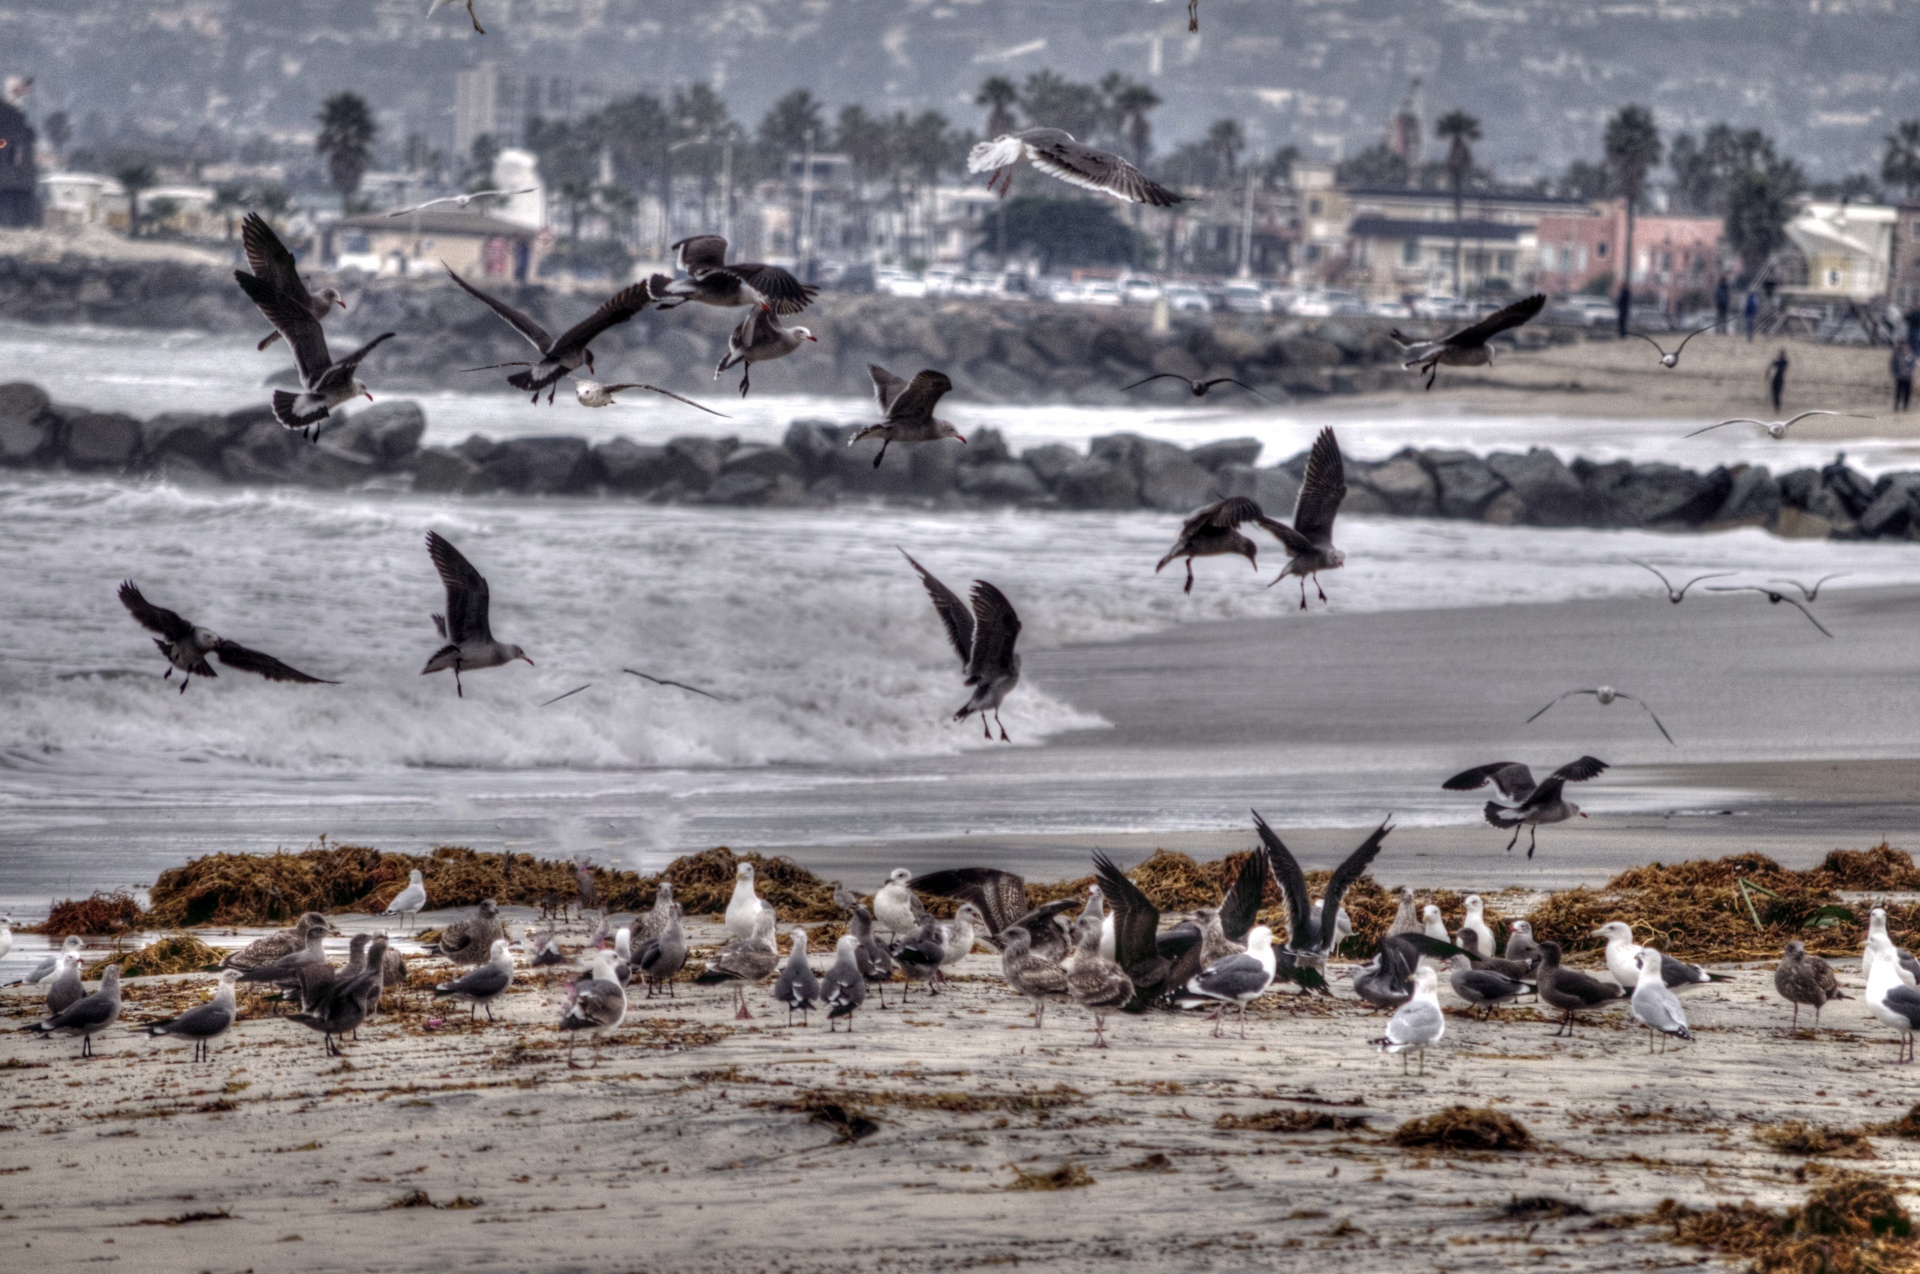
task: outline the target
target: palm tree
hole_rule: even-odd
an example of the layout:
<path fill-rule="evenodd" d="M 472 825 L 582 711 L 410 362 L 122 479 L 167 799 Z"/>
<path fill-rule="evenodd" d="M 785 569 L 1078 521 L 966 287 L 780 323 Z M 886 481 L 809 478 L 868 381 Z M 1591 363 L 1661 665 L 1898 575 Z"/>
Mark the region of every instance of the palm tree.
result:
<path fill-rule="evenodd" d="M 1652 113 L 1645 107 L 1629 103 L 1610 119 L 1605 128 L 1603 147 L 1612 183 L 1624 201 L 1626 214 L 1625 249 L 1620 263 L 1621 277 L 1618 316 L 1618 336 L 1623 339 L 1627 336 L 1631 307 L 1631 278 L 1633 266 L 1633 241 L 1637 204 L 1644 194 L 1647 174 L 1662 162 L 1664 147 Z"/>
<path fill-rule="evenodd" d="M 1435 122 L 1435 137 L 1451 142 L 1444 162 L 1450 178 L 1454 207 L 1455 242 L 1453 258 L 1454 272 L 1454 294 L 1456 298 L 1462 297 L 1462 230 L 1464 185 L 1474 166 L 1473 155 L 1470 143 L 1481 138 L 1480 121 L 1462 110 L 1454 109 Z"/>
<path fill-rule="evenodd" d="M 986 134 L 990 139 L 1012 132 L 1018 121 L 1013 109 L 1019 100 L 1019 90 L 1011 80 L 1001 76 L 993 76 L 982 82 L 974 100 L 975 105 L 988 108 L 989 114 L 986 123 Z"/>
<path fill-rule="evenodd" d="M 1901 187 L 1907 200 L 1912 201 L 1920 187 L 1920 118 L 1899 122 L 1894 133 L 1886 135 L 1881 177 L 1889 185 L 1897 185 Z"/>
<path fill-rule="evenodd" d="M 378 126 L 365 99 L 348 90 L 327 98 L 317 118 L 321 127 L 315 143 L 316 152 L 325 157 L 331 183 L 340 192 L 343 216 L 347 211 L 350 198 L 357 190 L 370 163 L 372 147 L 378 132 Z"/>
<path fill-rule="evenodd" d="M 154 169 L 145 163 L 122 167 L 115 174 L 117 180 L 125 191 L 129 200 L 129 237 L 139 237 L 141 221 L 140 194 L 154 185 L 156 179 Z"/>
<path fill-rule="evenodd" d="M 1100 83 L 1101 91 L 1107 96 L 1112 130 L 1116 136 L 1123 139 L 1131 150 L 1135 165 L 1145 165 L 1151 146 L 1151 124 L 1148 113 L 1162 104 L 1162 100 L 1152 88 L 1116 72 L 1110 72 Z"/>
<path fill-rule="evenodd" d="M 1245 135 L 1237 121 L 1230 118 L 1222 118 L 1214 122 L 1209 128 L 1206 139 L 1206 148 L 1219 157 L 1223 171 L 1225 185 L 1231 186 L 1237 173 L 1237 159 L 1245 147 Z"/>

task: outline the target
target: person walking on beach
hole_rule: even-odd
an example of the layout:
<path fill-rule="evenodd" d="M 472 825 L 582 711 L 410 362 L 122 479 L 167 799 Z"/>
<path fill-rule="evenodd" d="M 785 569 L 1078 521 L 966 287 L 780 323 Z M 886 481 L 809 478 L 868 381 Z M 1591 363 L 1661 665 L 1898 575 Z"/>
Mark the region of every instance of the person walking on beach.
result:
<path fill-rule="evenodd" d="M 1783 347 L 1768 368 L 1768 374 L 1772 406 L 1775 411 L 1781 410 L 1784 385 L 1789 365 L 1787 350 Z"/>
<path fill-rule="evenodd" d="M 1713 299 L 1716 315 L 1716 331 L 1725 335 L 1730 314 L 1731 296 L 1730 278 L 1723 272 L 1713 292 Z"/>
<path fill-rule="evenodd" d="M 1758 293 L 1750 289 L 1746 296 L 1743 312 L 1745 327 L 1746 340 L 1751 343 L 1754 339 L 1759 307 Z"/>
<path fill-rule="evenodd" d="M 1910 341 L 1903 339 L 1895 342 L 1890 361 L 1890 369 L 1894 384 L 1893 412 L 1904 412 L 1909 409 L 1916 358 L 1914 347 Z"/>

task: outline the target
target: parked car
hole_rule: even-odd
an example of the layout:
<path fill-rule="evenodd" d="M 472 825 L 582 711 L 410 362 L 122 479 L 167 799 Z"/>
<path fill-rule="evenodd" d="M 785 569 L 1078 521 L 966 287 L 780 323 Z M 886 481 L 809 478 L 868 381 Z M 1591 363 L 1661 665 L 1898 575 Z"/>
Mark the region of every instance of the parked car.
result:
<path fill-rule="evenodd" d="M 1357 295 L 1349 291 L 1325 289 L 1301 294 L 1296 298 L 1291 308 L 1291 314 L 1304 317 L 1328 317 L 1346 315 L 1365 315 L 1366 306 Z"/>
<path fill-rule="evenodd" d="M 1406 301 L 1399 299 L 1384 299 L 1371 302 L 1367 308 L 1369 315 L 1380 317 L 1404 319 L 1415 316 L 1415 312 L 1410 307 Z"/>
<path fill-rule="evenodd" d="M 1273 312 L 1272 298 L 1256 284 L 1247 282 L 1234 282 L 1226 285 L 1222 292 L 1224 308 L 1229 312 L 1247 314 L 1264 314 Z"/>
<path fill-rule="evenodd" d="M 1178 312 L 1210 313 L 1213 307 L 1205 292 L 1199 288 L 1188 284 L 1171 284 L 1164 289 L 1164 296 L 1170 310 Z"/>
<path fill-rule="evenodd" d="M 933 267 L 926 270 L 923 275 L 925 295 L 931 297 L 942 297 L 952 295 L 955 281 L 960 272 L 948 267 Z"/>
<path fill-rule="evenodd" d="M 876 290 L 884 294 L 899 297 L 922 298 L 928 295 L 926 284 L 923 278 L 900 273 L 888 272 L 881 275 L 877 281 Z"/>
<path fill-rule="evenodd" d="M 1566 298 L 1550 307 L 1547 317 L 1552 322 L 1585 326 L 1603 327 L 1617 322 L 1618 313 L 1616 304 L 1611 298 L 1591 295 L 1581 295 Z"/>
<path fill-rule="evenodd" d="M 1115 282 L 1104 280 L 1091 280 L 1081 284 L 1077 300 L 1082 304 L 1103 307 L 1117 307 L 1123 304 L 1119 287 Z"/>
<path fill-rule="evenodd" d="M 1163 293 L 1163 289 L 1158 281 L 1148 276 L 1131 275 L 1122 278 L 1119 283 L 1120 292 L 1123 300 L 1129 304 L 1151 304 L 1160 299 Z"/>

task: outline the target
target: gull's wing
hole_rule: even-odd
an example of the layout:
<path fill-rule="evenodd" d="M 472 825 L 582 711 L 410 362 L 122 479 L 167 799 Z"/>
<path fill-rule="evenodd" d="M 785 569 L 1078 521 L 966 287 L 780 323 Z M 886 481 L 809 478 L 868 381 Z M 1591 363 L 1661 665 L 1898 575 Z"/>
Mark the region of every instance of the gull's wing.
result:
<path fill-rule="evenodd" d="M 352 380 L 358 365 L 378 346 L 394 336 L 394 332 L 386 332 L 332 364 L 310 383 L 309 388 L 316 392 L 323 392 L 337 384 L 344 384 Z"/>
<path fill-rule="evenodd" d="M 649 384 L 631 383 L 623 383 L 605 387 L 609 394 L 630 390 L 643 390 L 663 395 L 722 418 L 730 418 L 726 414 L 717 412 L 681 395 Z"/>
<path fill-rule="evenodd" d="M 806 308 L 818 294 L 818 288 L 802 284 L 789 270 L 770 264 L 736 262 L 725 267 L 724 272 L 733 275 L 764 298 L 775 311 L 784 315 L 795 314 Z"/>
<path fill-rule="evenodd" d="M 1664 725 L 1650 706 L 1644 701 L 1633 695 L 1623 692 L 1616 691 L 1616 697 L 1634 702 L 1648 712 L 1653 722 L 1670 744 L 1677 746 Z"/>
<path fill-rule="evenodd" d="M 1123 392 L 1128 391 L 1155 380 L 1169 378 L 1180 380 L 1191 387 L 1192 383 L 1188 378 L 1172 373 L 1158 373 L 1123 387 Z"/>
<path fill-rule="evenodd" d="M 143 596 L 130 579 L 120 586 L 118 594 L 120 600 L 140 624 L 171 642 L 176 642 L 191 637 L 193 626 L 176 612 L 152 605 Z"/>
<path fill-rule="evenodd" d="M 1262 401 L 1269 401 L 1256 390 L 1243 382 L 1231 377 L 1220 377 L 1202 382 L 1200 387 L 1203 392 L 1219 384 L 1230 384 L 1243 389 Z"/>
<path fill-rule="evenodd" d="M 907 883 L 910 889 L 974 904 L 987 921 L 990 934 L 997 935 L 1009 925 L 1032 911 L 1022 878 L 1014 873 L 988 867 L 967 867 L 934 872 L 915 877 Z"/>
<path fill-rule="evenodd" d="M 1331 545 L 1331 529 L 1339 507 L 1347 493 L 1342 456 L 1333 430 L 1327 426 L 1317 436 L 1310 453 L 1294 514 L 1292 529 L 1316 546 Z"/>
<path fill-rule="evenodd" d="M 1115 961 L 1131 975 L 1134 967 L 1158 958 L 1157 935 L 1160 914 L 1145 894 L 1102 853 L 1095 851 L 1093 858 L 1101 889 L 1113 911 L 1115 927 Z"/>
<path fill-rule="evenodd" d="M 1801 412 L 1783 422 L 1783 431 L 1803 419 L 1814 416 L 1836 416 L 1844 414 L 1828 410 L 1815 409 Z"/>
<path fill-rule="evenodd" d="M 1249 855 L 1222 902 L 1219 911 L 1223 932 L 1230 939 L 1242 942 L 1253 926 L 1263 901 L 1269 868 L 1266 854 L 1256 852 Z"/>
<path fill-rule="evenodd" d="M 1009 670 L 1014 658 L 1014 648 L 1022 625 L 1012 605 L 997 587 L 985 581 L 976 580 L 971 595 L 975 623 L 972 650 L 966 670 L 969 680 Z"/>
<path fill-rule="evenodd" d="M 1182 530 L 1191 531 L 1207 525 L 1220 528 L 1232 528 L 1246 522 L 1259 520 L 1264 517 L 1263 509 L 1254 501 L 1246 497 L 1231 497 L 1219 501 L 1199 511 L 1188 519 Z"/>
<path fill-rule="evenodd" d="M 912 419 L 931 415 L 940 399 L 952 389 L 952 382 L 944 373 L 924 368 L 915 375 L 911 382 L 894 396 L 887 413 L 888 421 Z"/>
<path fill-rule="evenodd" d="M 1568 698 L 1578 695 L 1597 695 L 1597 690 L 1589 689 L 1576 689 L 1565 692 L 1551 701 L 1527 719 L 1526 723 L 1530 724 L 1558 704 Z"/>
<path fill-rule="evenodd" d="M 972 613 L 957 595 L 901 549 L 904 557 L 919 575 L 957 653 L 965 666 L 970 662 L 974 640 L 974 619 Z"/>
<path fill-rule="evenodd" d="M 1591 756 L 1584 756 L 1562 766 L 1549 776 L 1550 780 L 1554 780 L 1578 782 L 1592 779 L 1609 768 L 1608 764 Z"/>
<path fill-rule="evenodd" d="M 1289 933 L 1285 945 L 1299 950 L 1312 950 L 1318 945 L 1320 934 L 1311 917 L 1311 906 L 1303 873 L 1295 858 L 1257 811 L 1253 811 L 1253 818 L 1273 875 L 1284 895 L 1289 917 Z M 1329 919 L 1328 930 L 1331 934 L 1338 906 L 1329 910 L 1323 907 L 1323 915 Z"/>
<path fill-rule="evenodd" d="M 877 403 L 883 415 L 890 415 L 892 406 L 906 387 L 907 382 L 879 365 L 869 363 L 867 367 Z"/>
<path fill-rule="evenodd" d="M 1646 563 L 1638 560 L 1629 558 L 1629 562 L 1653 573 L 1670 592 L 1672 590 L 1672 586 L 1665 575 L 1657 569 Z"/>
<path fill-rule="evenodd" d="M 679 263 L 691 276 L 697 278 L 711 270 L 724 268 L 728 242 L 724 237 L 713 235 L 691 236 L 671 245 L 671 249 L 680 252 Z"/>
<path fill-rule="evenodd" d="M 552 339 L 548 332 L 530 317 L 502 301 L 468 283 L 443 262 L 448 274 L 460 287 L 485 304 L 517 331 L 544 355 L 551 347 Z"/>
<path fill-rule="evenodd" d="M 251 274 L 272 286 L 299 298 L 309 298 L 309 292 L 299 274 L 295 259 L 265 220 L 256 213 L 248 213 L 242 223 L 242 243 Z"/>
<path fill-rule="evenodd" d="M 1723 592 L 1742 591 L 1753 591 L 1766 597 L 1771 601 L 1776 601 L 1794 606 L 1823 634 L 1830 638 L 1834 635 L 1824 627 L 1805 605 L 1794 599 L 1759 586 L 1708 586 L 1707 591 Z"/>
<path fill-rule="evenodd" d="M 1158 207 L 1168 207 L 1184 201 L 1183 197 L 1153 181 L 1119 156 L 1079 142 L 1060 130 L 1032 130 L 1022 135 L 1029 160 L 1036 169 L 1075 186 L 1108 194 L 1127 201 Z M 1037 138 L 1034 133 L 1048 134 Z"/>
<path fill-rule="evenodd" d="M 1817 601 L 1820 588 L 1827 582 L 1833 579 L 1845 577 L 1848 573 L 1843 572 L 1828 574 L 1817 579 L 1811 587 L 1800 581 L 1794 579 L 1770 578 L 1769 583 L 1788 583 L 1800 590 L 1805 600 L 1809 602 Z"/>
<path fill-rule="evenodd" d="M 312 684 L 339 684 L 300 672 L 273 657 L 227 640 L 223 640 L 216 645 L 214 652 L 223 665 L 260 675 L 268 680 Z"/>
<path fill-rule="evenodd" d="M 489 618 L 489 588 L 486 580 L 454 546 L 436 532 L 429 531 L 427 537 L 429 552 L 447 593 L 447 637 L 453 644 L 461 644 L 470 639 L 491 641 Z"/>
<path fill-rule="evenodd" d="M 1689 438 L 1729 425 L 1744 423 L 1765 427 L 1766 422 L 1751 418 L 1733 418 L 1687 433 L 1682 437 Z"/>
<path fill-rule="evenodd" d="M 1721 325 L 1717 321 L 1696 329 L 1687 334 L 1673 352 L 1676 361 L 1688 342 L 1696 336 L 1715 329 Z"/>
<path fill-rule="evenodd" d="M 1628 335 L 1636 337 L 1645 341 L 1654 347 L 1664 357 L 1668 351 L 1651 337 L 1644 333 L 1634 329 L 1628 329 Z"/>
<path fill-rule="evenodd" d="M 1444 343 L 1455 348 L 1470 348 L 1484 343 L 1499 332 L 1524 324 L 1539 314 L 1546 302 L 1545 294 L 1536 293 L 1498 311 L 1470 327 L 1446 338 Z"/>
<path fill-rule="evenodd" d="M 304 384 L 310 388 L 326 371 L 332 362 L 320 322 L 313 314 L 304 294 L 297 296 L 243 271 L 235 271 L 236 281 L 286 341 L 293 352 Z"/>
<path fill-rule="evenodd" d="M 562 334 L 546 352 L 555 355 L 583 349 L 605 330 L 627 321 L 646 307 L 653 299 L 648 283 L 642 282 L 628 286 L 607 299 L 591 315 Z"/>
<path fill-rule="evenodd" d="M 1337 930 L 1337 920 L 1343 895 L 1365 871 L 1380 851 L 1386 836 L 1392 829 L 1389 820 L 1382 823 L 1331 874 L 1323 904 L 1323 915 L 1326 925 L 1326 950 L 1331 951 Z"/>
<path fill-rule="evenodd" d="M 1443 782 L 1443 790 L 1460 791 L 1476 790 L 1491 780 L 1501 793 L 1510 800 L 1524 800 L 1534 792 L 1535 785 L 1528 767 L 1521 763 L 1501 761 L 1464 771 Z"/>

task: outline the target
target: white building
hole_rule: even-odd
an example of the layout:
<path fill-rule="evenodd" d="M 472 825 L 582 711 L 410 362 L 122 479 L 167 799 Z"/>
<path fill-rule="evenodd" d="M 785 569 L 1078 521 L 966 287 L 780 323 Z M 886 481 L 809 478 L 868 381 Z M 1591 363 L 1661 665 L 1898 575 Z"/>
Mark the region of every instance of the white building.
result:
<path fill-rule="evenodd" d="M 454 156 L 463 161 L 471 155 L 474 141 L 486 135 L 502 146 L 523 146 L 527 120 L 537 117 L 547 121 L 572 121 L 594 113 L 606 105 L 611 95 L 604 81 L 574 75 L 514 70 L 488 60 L 457 74 L 454 116 Z"/>
<path fill-rule="evenodd" d="M 50 228 L 74 228 L 97 225 L 124 233 L 129 223 L 130 202 L 124 189 L 116 180 L 103 175 L 79 172 L 55 172 L 41 175 L 37 183 L 39 199 L 43 210 L 43 224 Z"/>
<path fill-rule="evenodd" d="M 1799 272 L 1790 262 L 1783 262 L 1783 281 L 1790 291 L 1863 301 L 1886 295 L 1897 210 L 1885 206 L 1816 201 L 1806 205 L 1784 228 L 1788 239 L 1805 263 L 1805 280 L 1792 277 Z"/>

